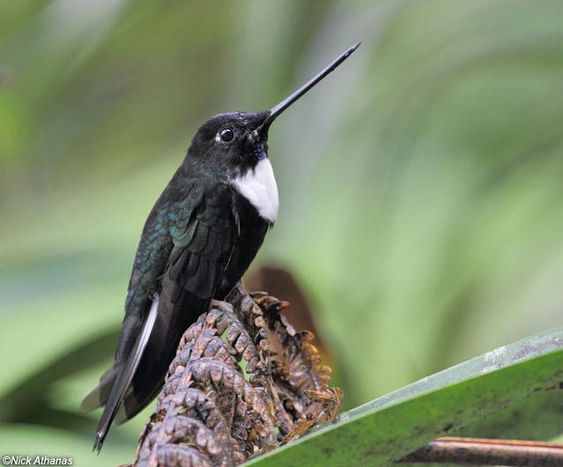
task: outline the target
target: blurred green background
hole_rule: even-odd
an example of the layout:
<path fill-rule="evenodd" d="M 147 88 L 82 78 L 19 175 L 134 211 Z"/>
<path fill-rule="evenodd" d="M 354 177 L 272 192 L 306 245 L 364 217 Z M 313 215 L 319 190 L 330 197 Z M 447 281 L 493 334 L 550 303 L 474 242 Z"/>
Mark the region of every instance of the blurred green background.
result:
<path fill-rule="evenodd" d="M 197 126 L 214 113 L 230 110 L 261 110 L 275 103 L 351 44 L 361 40 L 364 44 L 348 62 L 282 117 L 270 132 L 270 154 L 280 190 L 281 214 L 256 263 L 278 263 L 294 272 L 314 306 L 318 330 L 333 353 L 337 383 L 345 389 L 345 407 L 353 406 L 494 347 L 563 324 L 563 9 L 560 1 L 314 1 L 0 0 L 0 284 L 1 306 L 0 453 L 73 455 L 76 465 L 108 465 L 132 460 L 145 415 L 112 432 L 100 457 L 90 454 L 97 414 L 83 415 L 76 408 L 111 359 L 134 251 L 146 215 L 180 161 Z"/>

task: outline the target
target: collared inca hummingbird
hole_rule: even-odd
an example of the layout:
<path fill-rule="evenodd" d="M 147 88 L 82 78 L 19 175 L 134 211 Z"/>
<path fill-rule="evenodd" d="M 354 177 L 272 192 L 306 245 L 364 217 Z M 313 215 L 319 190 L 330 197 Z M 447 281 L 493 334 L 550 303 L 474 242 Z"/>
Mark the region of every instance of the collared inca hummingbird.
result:
<path fill-rule="evenodd" d="M 269 110 L 258 112 L 236 112 L 219 114 L 211 118 L 198 129 L 183 161 L 157 201 L 147 218 L 135 256 L 125 306 L 125 312 L 113 365 L 101 378 L 99 384 L 83 401 L 82 408 L 86 411 L 105 406 L 97 429 L 94 448 L 99 452 L 113 420 L 120 422 L 130 419 L 151 402 L 160 390 L 183 333 L 209 306 L 212 299 L 223 299 L 242 277 L 262 245 L 266 232 L 276 222 L 278 211 L 278 191 L 267 149 L 268 130 L 273 121 L 285 110 L 337 67 L 357 49 L 356 43 L 296 91 Z"/>

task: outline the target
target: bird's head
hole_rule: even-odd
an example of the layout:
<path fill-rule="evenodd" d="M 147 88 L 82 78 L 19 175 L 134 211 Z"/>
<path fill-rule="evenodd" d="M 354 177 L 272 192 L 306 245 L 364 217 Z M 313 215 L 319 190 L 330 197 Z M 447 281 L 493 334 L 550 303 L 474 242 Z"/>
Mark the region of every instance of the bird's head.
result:
<path fill-rule="evenodd" d="M 188 153 L 189 158 L 210 176 L 233 178 L 255 167 L 259 161 L 267 158 L 267 144 L 268 132 L 264 124 L 269 115 L 269 111 L 262 112 L 232 112 L 215 115 L 201 126 L 194 137 Z"/>
<path fill-rule="evenodd" d="M 360 44 L 356 44 L 338 57 L 320 72 L 289 96 L 270 109 L 260 112 L 235 112 L 219 114 L 212 117 L 199 128 L 191 143 L 186 159 L 191 167 L 197 169 L 199 173 L 210 177 L 224 179 L 235 179 L 254 169 L 260 161 L 268 158 L 267 142 L 268 138 L 268 131 L 273 121 L 295 102 L 335 69 L 347 58 L 353 53 Z"/>

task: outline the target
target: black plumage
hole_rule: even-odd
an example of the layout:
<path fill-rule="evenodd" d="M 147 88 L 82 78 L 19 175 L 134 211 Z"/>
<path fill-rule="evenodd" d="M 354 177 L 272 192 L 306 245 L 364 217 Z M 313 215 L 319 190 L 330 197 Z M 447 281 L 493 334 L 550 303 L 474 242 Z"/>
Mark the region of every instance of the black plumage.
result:
<path fill-rule="evenodd" d="M 98 426 L 94 448 L 100 450 L 113 420 L 122 422 L 136 415 L 158 394 L 183 332 L 209 307 L 211 299 L 223 299 L 242 277 L 262 245 L 266 232 L 277 218 L 277 188 L 267 153 L 268 130 L 273 120 L 295 101 L 334 69 L 356 49 L 357 45 L 348 50 L 297 91 L 270 110 L 262 112 L 237 112 L 216 115 L 201 126 L 194 137 L 185 158 L 151 211 L 144 226 L 132 270 L 125 307 L 125 313 L 113 365 L 101 378 L 98 386 L 83 400 L 82 409 L 87 410 L 105 406 Z"/>

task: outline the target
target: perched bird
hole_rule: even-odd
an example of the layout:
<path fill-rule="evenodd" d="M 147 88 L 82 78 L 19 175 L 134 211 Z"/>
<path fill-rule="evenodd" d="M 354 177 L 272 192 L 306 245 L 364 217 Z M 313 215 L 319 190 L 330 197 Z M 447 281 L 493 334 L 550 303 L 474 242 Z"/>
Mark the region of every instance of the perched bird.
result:
<path fill-rule="evenodd" d="M 151 211 L 144 227 L 133 265 L 125 306 L 125 312 L 113 365 L 101 378 L 99 384 L 82 402 L 82 409 L 86 411 L 105 406 L 97 429 L 94 448 L 99 452 L 113 420 L 119 423 L 130 419 L 150 403 L 160 390 L 183 333 L 207 309 L 212 299 L 223 299 L 242 277 L 261 246 L 268 228 L 276 222 L 278 211 L 278 192 L 267 150 L 268 131 L 273 121 L 286 109 L 337 67 L 357 49 L 355 44 L 291 95 L 269 110 L 258 112 L 238 112 L 219 114 L 211 118 L 198 129 L 183 161 Z"/>

